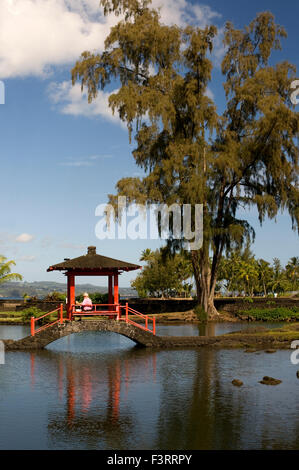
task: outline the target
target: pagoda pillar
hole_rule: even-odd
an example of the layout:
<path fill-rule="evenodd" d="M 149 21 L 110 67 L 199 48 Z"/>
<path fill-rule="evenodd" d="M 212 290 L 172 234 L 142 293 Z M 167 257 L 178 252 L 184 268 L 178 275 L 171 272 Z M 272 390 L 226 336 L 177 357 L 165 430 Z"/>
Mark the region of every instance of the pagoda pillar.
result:
<path fill-rule="evenodd" d="M 112 276 L 109 275 L 108 278 L 108 302 L 109 306 L 108 308 L 109 310 L 113 310 L 112 304 L 114 303 L 113 294 L 113 280 Z"/>
<path fill-rule="evenodd" d="M 70 274 L 68 274 L 67 277 L 67 296 L 68 302 L 67 307 L 68 319 L 71 320 L 72 318 L 72 305 L 76 304 L 75 303 L 75 276 Z"/>
<path fill-rule="evenodd" d="M 114 304 L 116 304 L 116 310 L 118 313 L 118 319 L 121 316 L 119 306 L 119 291 L 118 278 L 118 274 L 115 274 L 114 277 Z"/>

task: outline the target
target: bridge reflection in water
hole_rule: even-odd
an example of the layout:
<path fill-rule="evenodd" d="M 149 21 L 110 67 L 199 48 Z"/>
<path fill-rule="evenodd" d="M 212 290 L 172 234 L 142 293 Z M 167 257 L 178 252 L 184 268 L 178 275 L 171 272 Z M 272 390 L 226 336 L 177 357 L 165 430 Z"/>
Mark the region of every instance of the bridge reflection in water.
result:
<path fill-rule="evenodd" d="M 95 358 L 88 354 L 86 359 L 82 354 L 67 357 L 63 354 L 58 355 L 49 351 L 36 352 L 30 353 L 31 388 L 33 392 L 36 386 L 36 379 L 39 375 L 40 360 L 36 367 L 36 354 L 55 355 L 57 371 L 56 376 L 57 399 L 61 402 L 65 401 L 65 413 L 54 416 L 52 412 L 49 417 L 48 428 L 50 434 L 55 433 L 55 441 L 57 441 L 58 435 L 66 432 L 78 434 L 82 432 L 86 433 L 89 428 L 94 430 L 98 438 L 103 431 L 113 428 L 124 428 L 123 432 L 131 425 L 130 410 L 126 410 L 127 398 L 130 388 L 132 375 L 142 377 L 143 385 L 156 383 L 157 358 L 155 351 L 150 354 L 139 349 L 136 357 L 136 347 L 131 351 L 122 352 L 120 357 L 112 357 L 108 362 L 106 357 L 102 363 L 97 353 Z M 122 408 L 122 417 L 120 421 L 120 408 Z"/>

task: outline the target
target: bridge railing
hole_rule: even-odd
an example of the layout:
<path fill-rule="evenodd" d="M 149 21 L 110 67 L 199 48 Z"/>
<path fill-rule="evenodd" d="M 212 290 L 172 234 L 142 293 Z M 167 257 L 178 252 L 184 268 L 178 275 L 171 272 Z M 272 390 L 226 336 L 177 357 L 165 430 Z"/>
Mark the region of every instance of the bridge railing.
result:
<path fill-rule="evenodd" d="M 147 315 L 142 314 L 139 312 L 129 307 L 128 303 L 127 302 L 125 306 L 120 306 L 120 309 L 125 309 L 125 319 L 126 323 L 131 324 L 139 328 L 149 332 L 153 334 L 154 336 L 156 333 L 156 321 L 155 317 L 152 317 L 152 318 Z M 137 322 L 132 319 L 132 317 L 137 319 L 137 317 L 139 321 Z M 141 324 L 140 322 L 141 319 Z"/>
<path fill-rule="evenodd" d="M 71 317 L 78 316 L 119 316 L 119 305 L 117 304 L 92 304 L 92 306 L 90 306 L 91 310 L 84 310 L 81 305 L 78 305 L 74 304 L 71 308 Z"/>
<path fill-rule="evenodd" d="M 34 336 L 38 333 L 58 323 L 63 324 L 64 319 L 63 316 L 63 304 L 61 304 L 58 308 L 54 310 L 39 317 L 31 317 L 31 335 Z M 57 312 L 57 318 L 55 321 L 51 321 L 48 323 L 36 328 L 36 323 L 40 322 L 39 321 L 48 317 L 50 318 L 50 317 Z"/>
<path fill-rule="evenodd" d="M 139 312 L 133 309 L 126 302 L 125 306 L 117 304 L 93 304 L 92 310 L 88 311 L 76 310 L 80 307 L 77 305 L 72 305 L 71 313 L 71 317 L 78 316 L 107 316 L 116 317 L 117 320 L 124 321 L 128 324 L 131 324 L 143 330 L 151 333 L 155 336 L 156 332 L 156 324 L 155 317 L 150 317 Z M 62 324 L 66 319 L 63 318 L 63 303 L 58 308 L 37 318 L 31 316 L 31 334 L 32 336 L 58 323 Z M 38 322 L 55 314 L 57 312 L 57 319 L 46 324 L 40 326 L 36 328 Z M 125 316 L 121 317 L 122 310 L 125 310 Z M 103 307 L 108 307 L 104 309 Z"/>

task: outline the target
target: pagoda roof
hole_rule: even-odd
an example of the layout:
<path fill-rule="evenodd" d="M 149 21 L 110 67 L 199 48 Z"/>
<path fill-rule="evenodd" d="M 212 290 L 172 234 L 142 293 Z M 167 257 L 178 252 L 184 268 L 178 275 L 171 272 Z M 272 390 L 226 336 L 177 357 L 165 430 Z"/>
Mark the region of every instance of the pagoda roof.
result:
<path fill-rule="evenodd" d="M 141 269 L 141 266 L 123 261 L 118 260 L 103 256 L 96 253 L 96 247 L 90 246 L 86 255 L 81 256 L 73 259 L 66 259 L 62 262 L 51 266 L 47 269 L 48 272 L 56 270 L 61 271 L 70 271 L 74 270 L 77 271 L 81 271 L 85 273 L 90 272 L 91 276 L 94 271 L 98 272 L 101 271 L 105 272 L 110 271 L 114 272 L 119 271 L 131 271 Z"/>

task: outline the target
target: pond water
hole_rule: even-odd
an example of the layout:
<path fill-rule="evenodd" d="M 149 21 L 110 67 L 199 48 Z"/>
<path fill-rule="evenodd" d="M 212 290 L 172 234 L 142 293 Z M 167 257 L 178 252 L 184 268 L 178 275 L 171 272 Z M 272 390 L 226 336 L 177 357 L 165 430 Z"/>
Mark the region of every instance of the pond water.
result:
<path fill-rule="evenodd" d="M 251 323 L 243 322 L 238 322 L 234 323 L 228 322 L 221 323 L 195 324 L 170 323 L 166 324 L 157 324 L 157 335 L 164 336 L 209 336 L 207 337 L 217 336 L 228 333 L 237 331 L 241 331 L 259 327 L 274 328 L 278 328 L 284 325 L 280 323 L 249 322 Z"/>
<path fill-rule="evenodd" d="M 6 352 L 5 365 L 0 365 L 0 449 L 163 449 L 167 450 L 222 449 L 299 449 L 299 403 L 297 399 L 299 384 L 296 374 L 298 367 L 290 363 L 290 351 L 278 351 L 274 354 L 258 353 L 248 354 L 241 350 L 216 350 L 204 348 L 197 350 L 168 350 L 154 351 L 135 347 L 131 341 L 114 333 L 84 332 L 61 339 L 48 346 L 45 350 L 33 352 Z M 189 335 L 199 334 L 197 325 L 159 325 L 158 334 Z M 27 327 L 0 326 L 0 338 L 25 336 L 28 332 Z M 262 385 L 258 382 L 265 374 L 282 380 L 282 384 L 276 387 Z M 219 324 L 211 334 L 221 334 L 226 327 L 231 331 L 241 329 L 239 324 Z M 244 386 L 240 388 L 233 387 L 231 381 L 236 378 L 243 380 Z"/>
<path fill-rule="evenodd" d="M 243 322 L 239 322 L 233 323 L 229 322 L 202 324 L 187 324 L 180 322 L 172 322 L 165 324 L 157 324 L 156 334 L 162 336 L 216 336 L 232 332 L 259 327 L 276 328 L 283 326 L 283 323 L 272 323 L 250 322 L 251 323 Z M 17 340 L 30 335 L 30 327 L 23 325 L 0 325 L 0 339 L 13 339 Z"/>

